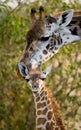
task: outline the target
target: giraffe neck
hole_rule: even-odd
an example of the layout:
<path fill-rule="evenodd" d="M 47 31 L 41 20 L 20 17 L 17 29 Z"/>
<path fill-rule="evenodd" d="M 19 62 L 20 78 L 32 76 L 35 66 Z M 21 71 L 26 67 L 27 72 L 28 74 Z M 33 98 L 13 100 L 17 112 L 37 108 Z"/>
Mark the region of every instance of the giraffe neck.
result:
<path fill-rule="evenodd" d="M 35 101 L 36 113 L 36 129 L 39 130 L 65 130 L 64 124 L 63 124 L 60 113 L 58 104 L 57 103 L 53 98 L 51 93 L 50 90 L 46 89 L 48 88 L 43 87 L 40 93 L 41 94 L 35 93 L 34 94 Z"/>
<path fill-rule="evenodd" d="M 50 36 L 48 41 L 43 41 L 42 44 L 39 42 L 38 45 L 30 56 L 30 62 L 32 66 L 32 68 L 35 68 L 39 65 L 46 62 L 47 61 L 53 56 L 55 55 L 53 54 L 56 54 L 63 45 L 65 45 L 78 41 L 80 41 L 81 37 L 79 36 L 81 35 L 79 30 L 78 33 L 79 31 L 79 35 L 75 35 L 76 31 L 75 33 L 76 26 L 72 28 L 70 26 L 68 27 L 71 31 L 71 32 L 66 28 L 62 29 L 62 27 L 59 31 L 58 34 Z M 71 33 L 72 31 L 72 35 Z"/>

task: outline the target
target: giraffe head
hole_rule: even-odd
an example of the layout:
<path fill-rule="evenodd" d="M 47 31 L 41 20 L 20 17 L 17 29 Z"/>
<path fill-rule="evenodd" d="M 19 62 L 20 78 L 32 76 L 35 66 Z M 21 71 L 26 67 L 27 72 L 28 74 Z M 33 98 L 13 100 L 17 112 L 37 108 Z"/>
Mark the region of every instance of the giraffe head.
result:
<path fill-rule="evenodd" d="M 19 66 L 20 72 L 22 76 L 28 83 L 30 88 L 31 88 L 32 92 L 40 92 L 43 87 L 44 87 L 45 81 L 43 80 L 45 80 L 47 75 L 49 74 L 51 70 L 51 66 L 47 67 L 44 71 L 41 71 L 40 68 L 34 69 L 32 69 L 32 70 L 28 72 L 25 65 L 22 63 L 23 64 L 19 64 Z"/>
<path fill-rule="evenodd" d="M 30 28 L 26 36 L 26 38 L 28 49 L 29 49 L 30 44 L 33 44 L 31 43 L 38 41 L 36 40 L 40 40 L 42 39 L 43 41 L 43 37 L 47 37 L 51 35 L 51 34 L 56 32 L 58 29 L 63 27 L 63 28 L 67 26 L 71 21 L 73 16 L 73 10 L 71 9 L 62 13 L 58 19 L 55 18 L 49 15 L 48 16 L 44 16 L 44 8 L 41 6 L 40 5 L 39 12 L 39 16 L 37 19 L 36 14 L 36 9 L 34 8 L 31 9 L 31 15 L 30 13 L 31 19 L 31 23 Z"/>
<path fill-rule="evenodd" d="M 53 34 L 55 35 L 57 34 L 58 36 L 60 28 L 62 32 L 62 29 L 64 33 L 68 33 L 69 30 L 66 29 L 67 25 L 71 22 L 73 15 L 73 10 L 71 9 L 62 13 L 58 19 L 55 18 L 49 15 L 45 16 L 44 15 L 44 8 L 41 6 L 40 5 L 39 12 L 39 16 L 37 19 L 36 14 L 36 9 L 34 8 L 31 9 L 31 15 L 30 13 L 31 19 L 31 23 L 29 31 L 27 32 L 26 39 L 27 44 L 26 45 L 25 50 L 25 54 L 26 52 L 28 56 L 30 54 L 28 53 L 35 49 L 37 44 L 40 42 L 41 42 L 41 43 L 49 40 L 49 37 L 53 35 Z"/>
<path fill-rule="evenodd" d="M 40 65 L 48 60 L 57 52 L 58 52 L 59 48 L 66 44 L 71 43 L 75 41 L 77 41 L 81 39 L 81 37 L 76 35 L 70 32 L 72 31 L 68 28 L 68 26 L 72 19 L 73 15 L 73 10 L 71 9 L 62 13 L 58 19 L 57 19 L 53 17 L 48 15 L 49 16 L 44 16 L 44 9 L 45 8 L 41 7 L 39 9 L 39 16 L 40 17 L 36 18 L 36 10 L 33 8 L 31 11 L 31 26 L 26 36 L 26 39 L 27 43 L 23 52 L 22 59 L 21 57 L 20 63 L 22 63 L 26 65 L 27 69 L 30 68 L 35 69 L 33 68 L 37 68 Z"/>
<path fill-rule="evenodd" d="M 70 32 L 72 31 L 68 28 L 68 24 L 71 22 L 73 15 L 73 10 L 71 9 L 62 13 L 58 19 L 55 19 L 55 18 L 48 15 L 49 16 L 44 16 L 44 9 L 45 8 L 41 7 L 39 9 L 39 16 L 40 17 L 36 18 L 36 10 L 33 8 L 31 11 L 31 26 L 27 34 L 26 39 L 27 43 L 23 52 L 22 57 L 19 63 L 24 63 L 29 71 L 29 68 L 33 69 L 38 67 L 40 65 L 48 60 L 57 52 L 58 52 L 59 48 L 68 43 L 73 43 L 71 42 L 77 41 L 81 39 L 80 37 Z"/>

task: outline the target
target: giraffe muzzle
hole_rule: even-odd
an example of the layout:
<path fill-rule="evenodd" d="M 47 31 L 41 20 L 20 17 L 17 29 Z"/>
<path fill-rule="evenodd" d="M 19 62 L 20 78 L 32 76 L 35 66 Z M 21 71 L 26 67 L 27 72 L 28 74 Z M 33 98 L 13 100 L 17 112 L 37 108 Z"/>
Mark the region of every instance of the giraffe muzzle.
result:
<path fill-rule="evenodd" d="M 38 83 L 35 83 L 35 85 L 34 83 L 32 87 L 36 89 L 37 88 L 39 87 Z"/>

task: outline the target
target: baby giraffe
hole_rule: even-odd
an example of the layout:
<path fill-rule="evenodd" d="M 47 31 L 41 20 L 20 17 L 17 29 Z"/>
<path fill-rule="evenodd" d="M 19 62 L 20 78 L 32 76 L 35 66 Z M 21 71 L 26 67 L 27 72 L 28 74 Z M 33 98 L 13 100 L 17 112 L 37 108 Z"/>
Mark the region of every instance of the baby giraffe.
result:
<path fill-rule="evenodd" d="M 26 66 L 23 64 L 21 64 L 19 65 L 21 74 L 25 79 L 28 82 L 29 86 L 31 89 L 33 93 L 35 103 L 36 111 L 36 130 L 66 130 L 62 120 L 59 108 L 59 106 L 56 101 L 53 97 L 51 91 L 46 87 L 44 79 L 45 79 L 48 74 L 51 70 L 51 67 L 47 67 L 44 71 L 38 70 L 40 69 L 34 70 L 30 70 L 29 73 L 26 69 Z"/>

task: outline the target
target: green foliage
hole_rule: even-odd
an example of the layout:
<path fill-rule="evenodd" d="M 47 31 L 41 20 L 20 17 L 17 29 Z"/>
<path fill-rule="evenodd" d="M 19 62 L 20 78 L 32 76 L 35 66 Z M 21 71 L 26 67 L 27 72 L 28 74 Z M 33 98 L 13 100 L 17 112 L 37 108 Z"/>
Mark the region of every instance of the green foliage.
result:
<path fill-rule="evenodd" d="M 16 74 L 16 66 L 22 54 L 22 51 L 24 47 L 25 43 L 25 36 L 27 32 L 30 25 L 29 12 L 30 14 L 30 8 L 34 6 L 38 8 L 41 2 L 43 4 L 45 8 L 46 14 L 50 13 L 52 14 L 55 12 L 62 11 L 69 8 L 73 8 L 76 10 L 80 10 L 81 6 L 77 0 L 73 3 L 71 1 L 69 5 L 61 1 L 63 0 L 46 0 L 36 1 L 27 5 L 27 4 L 23 3 L 19 3 L 17 7 L 14 9 L 10 8 L 7 4 L 7 0 L 3 3 L 0 2 L 0 130 L 35 130 L 35 111 L 33 98 L 31 90 L 27 87 L 27 83 L 21 78 L 18 78 Z M 50 61 L 51 62 L 47 62 L 44 66 L 51 63 L 53 64 L 53 68 L 51 73 L 47 80 L 47 84 L 50 89 L 52 90 L 53 94 L 57 100 L 60 105 L 63 116 L 64 116 L 65 122 L 67 129 L 75 130 L 80 130 L 81 123 L 81 43 L 77 43 L 75 44 L 66 46 L 61 49 L 60 50 Z"/>

